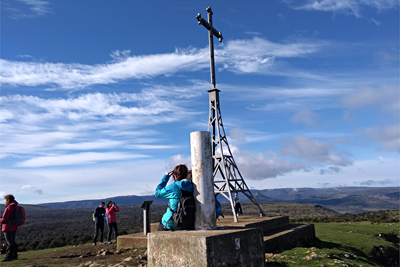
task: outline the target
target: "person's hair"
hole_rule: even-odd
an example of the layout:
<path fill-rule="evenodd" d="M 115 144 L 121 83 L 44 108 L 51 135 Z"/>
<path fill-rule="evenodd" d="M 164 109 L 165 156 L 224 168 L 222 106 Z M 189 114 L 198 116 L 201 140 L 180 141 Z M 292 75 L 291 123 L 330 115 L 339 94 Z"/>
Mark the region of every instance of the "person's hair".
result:
<path fill-rule="evenodd" d="M 6 201 L 7 199 L 9 203 L 13 202 L 15 199 L 13 195 L 11 194 L 7 194 L 9 195 L 5 195 L 4 198 Z"/>
<path fill-rule="evenodd" d="M 100 205 L 105 205 L 105 202 L 101 201 L 103 202 L 100 202 Z"/>
<path fill-rule="evenodd" d="M 181 181 L 182 179 L 186 179 L 188 173 L 188 169 L 186 165 L 182 164 L 181 164 L 179 165 L 178 165 L 174 168 L 173 173 L 176 178 L 176 181 Z"/>
<path fill-rule="evenodd" d="M 186 180 L 191 181 L 192 179 L 192 170 L 188 170 L 188 171 L 187 175 Z"/>
<path fill-rule="evenodd" d="M 111 201 L 108 201 L 107 203 L 107 207 L 114 202 Z"/>

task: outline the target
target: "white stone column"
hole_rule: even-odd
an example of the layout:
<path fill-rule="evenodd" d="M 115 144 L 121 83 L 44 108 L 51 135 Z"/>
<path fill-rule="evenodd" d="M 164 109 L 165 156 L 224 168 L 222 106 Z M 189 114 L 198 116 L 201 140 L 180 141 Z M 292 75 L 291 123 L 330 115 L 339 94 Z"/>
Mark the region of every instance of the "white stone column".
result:
<path fill-rule="evenodd" d="M 191 147 L 192 178 L 194 185 L 194 189 L 193 193 L 195 198 L 195 206 L 196 210 L 195 217 L 195 230 L 211 230 L 216 229 L 216 220 L 215 201 L 214 190 L 213 171 L 212 160 L 211 137 L 211 133 L 207 131 L 198 131 L 190 133 Z"/>

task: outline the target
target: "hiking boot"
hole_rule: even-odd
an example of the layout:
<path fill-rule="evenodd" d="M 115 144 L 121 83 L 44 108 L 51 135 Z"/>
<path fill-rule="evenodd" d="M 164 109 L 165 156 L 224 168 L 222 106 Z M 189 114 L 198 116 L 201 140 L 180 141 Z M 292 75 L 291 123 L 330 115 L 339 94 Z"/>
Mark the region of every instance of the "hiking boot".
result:
<path fill-rule="evenodd" d="M 108 241 L 108 244 L 112 244 L 112 242 L 110 241 Z"/>
<path fill-rule="evenodd" d="M 15 258 L 10 258 L 6 257 L 0 261 L 3 261 L 1 262 L 9 261 L 13 261 L 14 259 Z"/>

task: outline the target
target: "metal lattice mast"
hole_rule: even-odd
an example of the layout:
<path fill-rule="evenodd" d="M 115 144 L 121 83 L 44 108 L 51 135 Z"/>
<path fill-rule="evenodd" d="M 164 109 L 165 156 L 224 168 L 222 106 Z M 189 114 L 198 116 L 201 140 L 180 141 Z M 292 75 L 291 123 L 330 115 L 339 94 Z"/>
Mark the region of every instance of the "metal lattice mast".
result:
<path fill-rule="evenodd" d="M 210 60 L 211 81 L 212 87 L 209 91 L 209 101 L 210 105 L 209 114 L 208 132 L 212 127 L 212 147 L 213 163 L 214 191 L 216 195 L 221 194 L 230 201 L 231 206 L 234 218 L 234 222 L 237 222 L 237 216 L 234 207 L 235 206 L 234 201 L 233 194 L 237 195 L 240 192 L 247 196 L 260 210 L 260 216 L 265 215 L 261 208 L 253 196 L 243 178 L 232 155 L 225 132 L 222 121 L 221 111 L 220 110 L 219 91 L 215 86 L 214 50 L 213 43 L 213 36 L 219 38 L 220 43 L 223 38 L 221 32 L 218 32 L 212 25 L 212 12 L 211 7 L 207 7 L 208 17 L 208 22 L 202 18 L 200 13 L 196 16 L 198 23 L 204 26 L 209 32 Z M 222 179 L 216 177 L 219 173 Z"/>

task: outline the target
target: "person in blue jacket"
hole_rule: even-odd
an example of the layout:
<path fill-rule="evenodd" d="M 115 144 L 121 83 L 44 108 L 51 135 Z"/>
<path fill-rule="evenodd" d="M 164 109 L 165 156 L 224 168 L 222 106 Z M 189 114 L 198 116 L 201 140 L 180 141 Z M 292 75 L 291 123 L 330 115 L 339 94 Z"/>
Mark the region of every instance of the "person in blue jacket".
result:
<path fill-rule="evenodd" d="M 171 210 L 176 211 L 178 204 L 180 200 L 181 193 L 181 189 L 189 192 L 193 192 L 193 183 L 189 180 L 186 179 L 188 175 L 188 169 L 186 165 L 181 164 L 175 167 L 174 170 L 166 172 L 160 182 L 156 189 L 155 194 L 156 197 L 159 198 L 169 199 L 169 205 L 166 212 L 163 216 L 159 225 L 158 231 L 175 230 L 181 230 L 181 228 L 176 227 L 173 222 L 172 218 L 171 218 L 173 214 Z M 167 186 L 167 183 L 172 175 L 174 179 L 174 183 Z"/>

